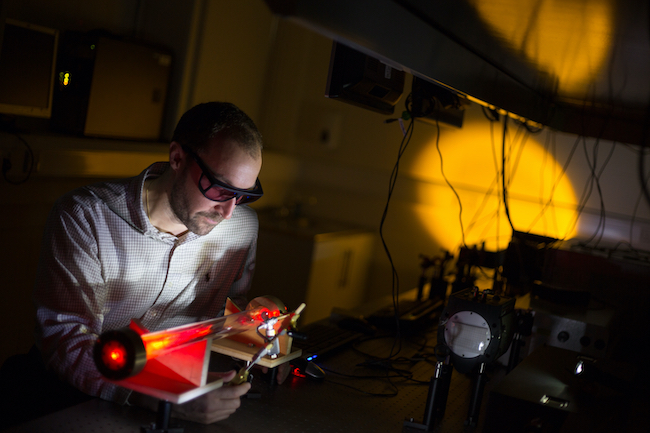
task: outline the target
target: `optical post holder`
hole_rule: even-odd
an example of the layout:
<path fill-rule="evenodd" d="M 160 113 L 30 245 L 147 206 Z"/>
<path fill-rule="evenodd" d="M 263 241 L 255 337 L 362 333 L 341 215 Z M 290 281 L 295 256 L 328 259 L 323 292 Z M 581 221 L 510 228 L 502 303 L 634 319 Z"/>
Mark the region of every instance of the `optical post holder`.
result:
<path fill-rule="evenodd" d="M 492 290 L 485 290 L 481 293 L 476 287 L 459 291 L 451 295 L 441 317 L 438 329 L 438 343 L 448 347 L 451 363 L 459 373 L 472 374 L 474 378 L 474 385 L 466 424 L 472 426 L 477 425 L 485 383 L 487 382 L 486 366 L 494 362 L 508 350 L 514 334 L 515 320 L 515 298 L 495 295 Z"/>
<path fill-rule="evenodd" d="M 478 288 L 463 290 L 451 295 L 442 314 L 438 330 L 438 342 L 447 346 L 450 350 L 451 361 L 458 372 L 469 373 L 478 369 L 481 364 L 490 364 L 507 351 L 513 336 L 515 316 L 514 312 L 515 298 L 495 295 L 488 290 L 479 293 Z"/>

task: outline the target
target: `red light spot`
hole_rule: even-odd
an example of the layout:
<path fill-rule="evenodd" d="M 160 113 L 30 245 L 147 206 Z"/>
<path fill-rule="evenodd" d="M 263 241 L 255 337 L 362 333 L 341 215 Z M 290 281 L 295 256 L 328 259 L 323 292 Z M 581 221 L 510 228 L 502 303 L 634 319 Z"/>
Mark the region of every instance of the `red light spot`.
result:
<path fill-rule="evenodd" d="M 252 315 L 252 318 L 257 321 L 264 321 L 271 317 L 270 312 L 268 309 L 263 307 Z"/>
<path fill-rule="evenodd" d="M 302 378 L 306 377 L 306 375 L 302 373 L 300 369 L 297 367 L 295 367 L 292 372 L 293 375 L 298 377 L 302 377 Z"/>
<path fill-rule="evenodd" d="M 102 351 L 102 360 L 105 366 L 110 369 L 115 371 L 122 369 L 126 365 L 127 361 L 127 356 L 126 349 L 122 343 L 115 341 L 109 341 L 103 346 Z"/>
<path fill-rule="evenodd" d="M 142 337 L 148 359 L 154 358 L 168 349 L 172 349 L 186 343 L 197 341 L 213 332 L 211 325 L 205 325 L 205 326 L 178 331 L 162 331 L 143 335 Z"/>

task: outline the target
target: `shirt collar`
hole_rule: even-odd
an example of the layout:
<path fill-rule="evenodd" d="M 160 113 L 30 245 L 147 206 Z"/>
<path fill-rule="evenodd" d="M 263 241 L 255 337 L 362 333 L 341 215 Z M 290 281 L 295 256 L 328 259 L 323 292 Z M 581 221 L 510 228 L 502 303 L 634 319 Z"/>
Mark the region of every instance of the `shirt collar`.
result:
<path fill-rule="evenodd" d="M 163 240 L 167 242 L 176 242 L 185 243 L 201 237 L 193 232 L 190 232 L 179 238 L 171 234 L 161 232 L 150 223 L 143 201 L 145 179 L 158 177 L 164 173 L 169 167 L 169 162 L 156 162 L 141 172 L 138 176 L 122 180 L 96 191 L 95 192 L 113 212 L 134 228 L 143 234 L 150 237 Z M 227 224 L 228 221 L 222 221 L 220 225 L 219 229 L 223 229 Z"/>

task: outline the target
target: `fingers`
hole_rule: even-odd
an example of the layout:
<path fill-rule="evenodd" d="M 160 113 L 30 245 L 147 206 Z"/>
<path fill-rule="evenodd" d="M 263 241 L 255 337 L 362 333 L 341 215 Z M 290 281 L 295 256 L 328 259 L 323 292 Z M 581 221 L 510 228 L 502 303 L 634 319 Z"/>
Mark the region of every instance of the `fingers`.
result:
<path fill-rule="evenodd" d="M 245 382 L 239 385 L 223 386 L 188 402 L 174 407 L 174 416 L 183 419 L 204 424 L 209 424 L 226 419 L 240 407 L 241 403 L 241 397 L 247 393 L 251 387 L 251 383 Z M 225 385 L 235 377 L 236 373 L 235 369 L 224 373 L 209 372 L 209 381 L 221 379 Z M 289 363 L 284 363 L 277 367 L 277 382 L 281 384 L 289 375 L 291 367 Z"/>
<path fill-rule="evenodd" d="M 245 383 L 237 386 L 225 386 L 212 391 L 202 396 L 183 404 L 175 406 L 174 411 L 174 415 L 179 418 L 204 424 L 210 424 L 227 418 L 239 408 L 241 403 L 240 398 L 249 391 L 251 384 Z"/>
<path fill-rule="evenodd" d="M 208 377 L 209 381 L 213 381 L 218 379 L 222 379 L 224 383 L 226 383 L 230 381 L 234 378 L 236 374 L 236 370 L 229 370 L 231 371 L 223 372 L 208 372 Z"/>
<path fill-rule="evenodd" d="M 244 383 L 237 385 L 226 386 L 213 391 L 211 392 L 220 394 L 221 398 L 230 399 L 238 399 L 249 391 L 252 385 L 248 382 L 244 382 Z"/>
<path fill-rule="evenodd" d="M 238 409 L 240 404 L 238 400 L 230 400 L 220 401 L 217 408 L 213 407 L 213 404 L 206 399 L 200 397 L 192 401 L 176 407 L 174 411 L 174 416 L 178 418 L 204 424 L 211 424 L 223 420 L 227 418 Z"/>
<path fill-rule="evenodd" d="M 206 394 L 204 401 L 203 414 L 206 417 L 204 423 L 211 423 L 222 420 L 227 418 L 239 408 L 241 403 L 240 397 L 250 390 L 250 384 L 246 383 L 238 386 L 233 386 L 223 387 Z"/>

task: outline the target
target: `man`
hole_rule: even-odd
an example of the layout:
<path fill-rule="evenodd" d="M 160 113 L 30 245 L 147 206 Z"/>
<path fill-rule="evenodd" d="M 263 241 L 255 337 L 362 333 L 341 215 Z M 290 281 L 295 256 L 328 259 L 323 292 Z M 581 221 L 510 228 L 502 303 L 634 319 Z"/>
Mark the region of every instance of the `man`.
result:
<path fill-rule="evenodd" d="M 260 133 L 250 118 L 232 104 L 212 102 L 195 106 L 182 116 L 175 130 L 169 150 L 169 163 L 155 163 L 135 178 L 97 184 L 72 191 L 57 202 L 47 222 L 34 295 L 37 309 L 36 342 L 47 368 L 84 393 L 120 403 L 137 404 L 155 408 L 154 400 L 103 380 L 92 359 L 93 344 L 102 332 L 127 326 L 134 317 L 152 332 L 222 315 L 226 298 L 243 297 L 249 288 L 254 268 L 258 227 L 256 213 L 245 205 L 263 196 L 258 177 L 262 162 L 262 142 Z M 239 407 L 239 398 L 249 390 L 250 384 L 223 387 L 185 404 L 175 406 L 174 416 L 208 424 L 226 418 Z M 236 373 L 232 371 L 222 375 L 225 383 Z"/>

